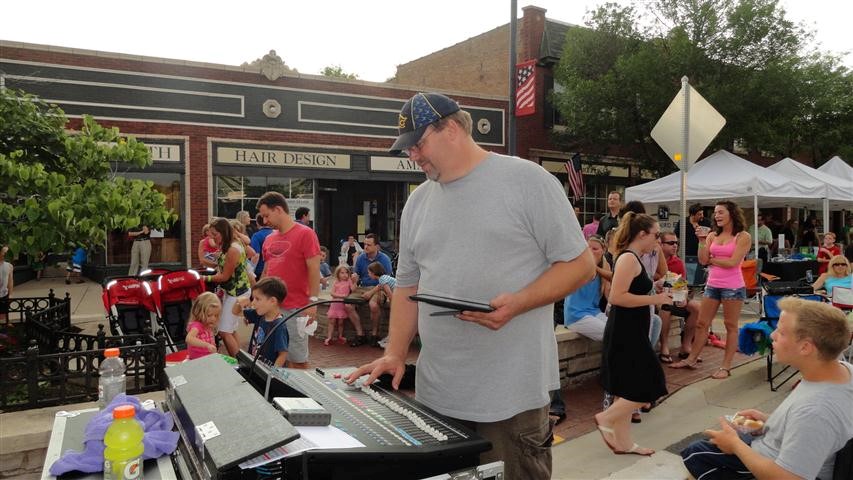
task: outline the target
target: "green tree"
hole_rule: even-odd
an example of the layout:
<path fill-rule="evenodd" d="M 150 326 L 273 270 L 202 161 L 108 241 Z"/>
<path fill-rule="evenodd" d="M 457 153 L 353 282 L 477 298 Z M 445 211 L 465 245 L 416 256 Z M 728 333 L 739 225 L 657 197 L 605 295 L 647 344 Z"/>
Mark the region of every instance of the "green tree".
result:
<path fill-rule="evenodd" d="M 710 148 L 732 148 L 735 142 L 754 150 L 789 156 L 808 150 L 817 160 L 850 151 L 851 127 L 850 73 L 835 57 L 809 49 L 811 33 L 785 18 L 785 12 L 775 0 L 663 0 L 626 6 L 606 4 L 589 13 L 585 27 L 568 30 L 563 53 L 555 75 L 565 89 L 552 99 L 568 125 L 556 140 L 571 149 L 586 146 L 616 146 L 621 152 L 630 147 L 646 168 L 663 175 L 675 167 L 650 137 L 651 130 L 679 89 L 681 76 L 688 75 L 690 82 L 728 121 Z"/>
<path fill-rule="evenodd" d="M 165 196 L 153 189 L 153 182 L 127 179 L 117 175 L 117 164 L 142 168 L 151 164 L 150 154 L 145 145 L 131 137 L 122 136 L 117 128 L 104 128 L 88 116 L 84 116 L 80 132 L 65 131 L 67 119 L 62 110 L 23 92 L 6 89 L 0 91 L 0 189 L 5 195 L 0 194 L 0 242 L 8 243 L 13 255 L 25 254 L 33 256 L 39 252 L 62 251 L 77 245 L 95 248 L 104 246 L 108 230 L 133 228 L 143 223 L 155 228 L 166 228 L 178 218 L 175 213 L 165 208 Z"/>
<path fill-rule="evenodd" d="M 332 66 L 327 66 L 321 71 L 321 75 L 328 77 L 348 79 L 358 79 L 359 76 L 356 74 L 348 73 L 344 72 L 340 65 L 336 65 Z"/>

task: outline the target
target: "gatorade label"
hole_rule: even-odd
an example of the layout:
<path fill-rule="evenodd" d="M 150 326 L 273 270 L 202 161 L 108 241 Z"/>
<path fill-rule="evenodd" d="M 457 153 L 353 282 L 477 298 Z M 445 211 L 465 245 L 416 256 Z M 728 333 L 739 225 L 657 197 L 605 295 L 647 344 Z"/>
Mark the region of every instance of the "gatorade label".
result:
<path fill-rule="evenodd" d="M 141 461 L 139 457 L 129 461 L 125 466 L 123 474 L 123 478 L 126 480 L 133 480 L 138 478 L 142 478 L 141 474 L 142 472 Z"/>

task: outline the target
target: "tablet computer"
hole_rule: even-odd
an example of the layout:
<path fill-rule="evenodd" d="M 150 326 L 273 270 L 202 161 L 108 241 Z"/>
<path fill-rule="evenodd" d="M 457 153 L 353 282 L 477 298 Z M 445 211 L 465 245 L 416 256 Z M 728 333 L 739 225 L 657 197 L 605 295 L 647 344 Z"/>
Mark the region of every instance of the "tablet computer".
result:
<path fill-rule="evenodd" d="M 416 294 L 409 297 L 413 301 L 422 302 L 437 306 L 448 308 L 458 311 L 492 312 L 494 308 L 486 303 L 477 302 L 429 294 Z"/>

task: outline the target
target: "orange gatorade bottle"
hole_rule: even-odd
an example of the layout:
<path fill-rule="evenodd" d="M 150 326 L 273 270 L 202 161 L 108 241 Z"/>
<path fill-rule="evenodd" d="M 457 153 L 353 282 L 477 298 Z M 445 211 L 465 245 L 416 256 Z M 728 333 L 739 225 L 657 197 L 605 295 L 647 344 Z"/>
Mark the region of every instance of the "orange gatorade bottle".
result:
<path fill-rule="evenodd" d="M 104 440 L 105 445 L 104 456 L 104 480 L 143 480 L 142 454 L 144 449 L 143 442 L 144 431 L 140 423 L 135 418 L 135 407 L 131 405 L 120 405 L 113 410 L 113 422 L 107 429 Z"/>

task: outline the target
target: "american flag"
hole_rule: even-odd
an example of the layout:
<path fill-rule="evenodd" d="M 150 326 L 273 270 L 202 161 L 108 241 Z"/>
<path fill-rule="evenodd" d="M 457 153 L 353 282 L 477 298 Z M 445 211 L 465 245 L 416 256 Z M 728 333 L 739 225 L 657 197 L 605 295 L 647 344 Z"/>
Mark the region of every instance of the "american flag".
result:
<path fill-rule="evenodd" d="M 517 65 L 516 76 L 517 83 L 516 86 L 516 99 L 515 114 L 517 117 L 535 114 L 535 60 L 530 60 Z"/>
<path fill-rule="evenodd" d="M 581 172 L 581 157 L 577 152 L 565 165 L 568 174 L 568 178 L 572 191 L 572 197 L 574 202 L 578 202 L 585 193 L 582 170 Z"/>

